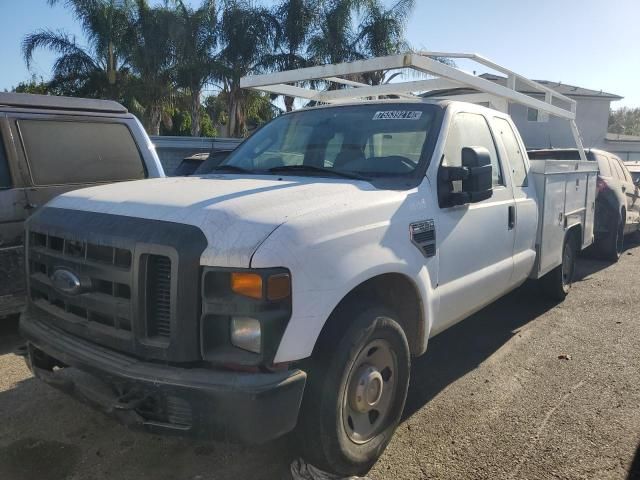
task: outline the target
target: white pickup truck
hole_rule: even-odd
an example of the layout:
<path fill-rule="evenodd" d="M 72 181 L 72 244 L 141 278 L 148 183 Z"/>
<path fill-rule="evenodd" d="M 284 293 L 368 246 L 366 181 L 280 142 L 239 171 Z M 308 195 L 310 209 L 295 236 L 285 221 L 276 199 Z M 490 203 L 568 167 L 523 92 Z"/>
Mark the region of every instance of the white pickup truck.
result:
<path fill-rule="evenodd" d="M 366 472 L 384 450 L 401 418 L 408 387 L 411 357 L 425 353 L 430 338 L 532 278 L 541 278 L 546 291 L 560 301 L 569 292 L 577 253 L 592 242 L 596 172 L 587 162 L 529 162 L 523 142 L 508 114 L 466 102 L 399 98 L 302 109 L 276 118 L 239 146 L 211 175 L 138 181 L 84 189 L 61 195 L 35 214 L 28 223 L 29 304 L 21 319 L 21 330 L 28 342 L 28 363 L 37 376 L 132 424 L 154 431 L 262 442 L 297 429 L 305 458 L 323 469 L 345 474 Z M 65 367 L 76 367 L 87 378 L 65 376 Z"/>

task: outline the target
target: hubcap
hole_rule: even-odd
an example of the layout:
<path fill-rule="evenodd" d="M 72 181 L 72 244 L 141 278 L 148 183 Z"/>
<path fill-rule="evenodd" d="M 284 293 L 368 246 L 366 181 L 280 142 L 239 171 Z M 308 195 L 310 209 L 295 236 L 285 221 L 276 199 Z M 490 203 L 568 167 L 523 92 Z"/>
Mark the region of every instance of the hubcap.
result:
<path fill-rule="evenodd" d="M 396 380 L 397 358 L 390 345 L 386 340 L 376 339 L 365 346 L 358 355 L 347 380 L 347 387 L 343 404 L 343 425 L 348 436 L 354 443 L 362 444 L 370 440 L 380 433 L 387 426 L 388 416 L 396 394 Z"/>
<path fill-rule="evenodd" d="M 360 413 L 364 413 L 378 405 L 382 397 L 384 386 L 384 381 L 381 374 L 375 367 L 367 365 L 363 365 L 357 373 L 351 386 L 353 391 L 349 395 L 350 406 L 354 410 Z"/>

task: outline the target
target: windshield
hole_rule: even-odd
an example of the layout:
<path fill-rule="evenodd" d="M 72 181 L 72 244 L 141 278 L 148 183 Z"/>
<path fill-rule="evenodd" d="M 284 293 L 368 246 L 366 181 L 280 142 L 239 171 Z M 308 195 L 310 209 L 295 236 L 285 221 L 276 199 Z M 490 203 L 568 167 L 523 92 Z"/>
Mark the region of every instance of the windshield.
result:
<path fill-rule="evenodd" d="M 294 175 L 338 175 L 364 178 L 405 176 L 414 172 L 425 155 L 425 146 L 434 122 L 437 106 L 411 103 L 397 104 L 385 103 L 304 110 L 281 116 L 266 125 L 243 143 L 220 165 L 217 169 L 239 172 L 285 174 L 290 170 Z"/>

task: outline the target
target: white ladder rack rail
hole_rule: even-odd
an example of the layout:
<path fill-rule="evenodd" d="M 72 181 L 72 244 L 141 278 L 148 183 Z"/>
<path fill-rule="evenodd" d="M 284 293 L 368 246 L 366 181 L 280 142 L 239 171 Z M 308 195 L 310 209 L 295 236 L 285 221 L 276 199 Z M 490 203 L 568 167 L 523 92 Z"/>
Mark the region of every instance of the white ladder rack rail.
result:
<path fill-rule="evenodd" d="M 422 51 L 349 62 L 311 67 L 266 74 L 248 76 L 241 78 L 241 87 L 269 93 L 305 99 L 321 103 L 335 104 L 365 100 L 382 96 L 395 95 L 404 98 L 423 99 L 413 93 L 464 88 L 473 89 L 479 93 L 433 97 L 475 102 L 489 102 L 493 107 L 506 113 L 510 103 L 517 103 L 563 119 L 569 122 L 581 159 L 586 161 L 583 145 L 576 123 L 576 101 L 549 88 L 514 72 L 477 54 L 448 52 L 426 52 Z M 373 86 L 341 77 L 346 76 L 356 77 L 360 74 L 403 69 L 414 70 L 433 78 L 396 82 Z M 506 76 L 506 86 L 466 72 L 437 60 L 442 58 L 463 59 L 497 71 Z M 335 90 L 320 90 L 294 85 L 307 84 L 314 80 L 336 83 L 346 87 Z M 544 95 L 544 100 L 536 98 L 531 94 L 517 91 L 516 86 L 519 82 L 531 87 L 535 94 Z M 556 103 L 566 104 L 566 108 Z"/>

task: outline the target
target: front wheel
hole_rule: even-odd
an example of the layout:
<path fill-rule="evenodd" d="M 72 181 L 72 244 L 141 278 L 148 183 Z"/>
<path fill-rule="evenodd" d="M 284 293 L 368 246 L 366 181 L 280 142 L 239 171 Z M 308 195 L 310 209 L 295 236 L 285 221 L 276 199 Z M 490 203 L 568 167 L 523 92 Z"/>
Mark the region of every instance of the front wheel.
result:
<path fill-rule="evenodd" d="M 563 247 L 562 259 L 562 263 L 557 267 L 546 275 L 541 280 L 543 289 L 546 295 L 550 298 L 557 301 L 563 301 L 569 293 L 574 279 L 576 259 L 578 251 L 577 246 L 577 242 L 573 234 L 570 232 L 565 235 Z"/>
<path fill-rule="evenodd" d="M 406 337 L 394 314 L 379 306 L 357 313 L 352 309 L 344 309 L 333 324 L 347 326 L 324 333 L 310 369 L 298 427 L 298 432 L 305 459 L 317 467 L 330 472 L 346 476 L 363 474 L 371 468 L 387 446 L 401 418 L 407 394 L 410 369 L 410 354 Z"/>

